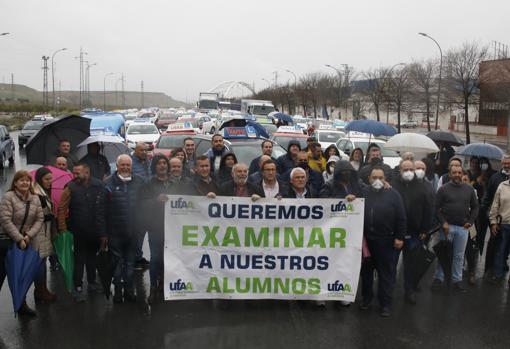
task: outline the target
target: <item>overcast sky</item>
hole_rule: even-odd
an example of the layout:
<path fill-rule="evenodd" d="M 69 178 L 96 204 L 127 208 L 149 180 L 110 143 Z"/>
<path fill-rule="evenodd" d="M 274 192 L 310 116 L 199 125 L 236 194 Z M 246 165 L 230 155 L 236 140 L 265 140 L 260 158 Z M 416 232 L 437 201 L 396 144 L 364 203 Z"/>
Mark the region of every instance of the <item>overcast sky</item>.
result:
<path fill-rule="evenodd" d="M 0 77 L 8 83 L 12 72 L 16 82 L 42 90 L 42 57 L 64 47 L 69 49 L 56 55 L 56 82 L 61 81 L 63 89 L 79 89 L 79 62 L 73 58 L 79 55 L 80 45 L 88 53 L 87 60 L 99 64 L 91 69 L 91 90 L 102 90 L 104 73 L 112 72 L 125 73 L 127 90 L 140 90 L 140 80 L 144 81 L 146 91 L 161 91 L 181 100 L 195 101 L 200 91 L 206 91 L 223 81 L 240 80 L 252 84 L 258 89 L 267 86 L 263 79 L 273 79 L 272 71 L 279 71 L 279 81 L 294 80 L 285 70 L 290 69 L 298 75 L 316 71 L 328 72 L 327 64 L 339 66 L 345 62 L 358 70 L 437 56 L 439 51 L 432 41 L 416 34 L 424 31 L 438 40 L 444 51 L 465 41 L 475 40 L 489 44 L 493 40 L 510 44 L 510 0 L 430 0 L 426 1 L 404 0 L 315 0 L 311 1 L 269 0 L 248 1 L 242 0 L 147 0 L 143 1 L 123 0 L 0 0 L 0 32 L 11 32 L 8 36 L 0 36 Z M 108 77 L 106 89 L 114 89 L 116 77 Z"/>

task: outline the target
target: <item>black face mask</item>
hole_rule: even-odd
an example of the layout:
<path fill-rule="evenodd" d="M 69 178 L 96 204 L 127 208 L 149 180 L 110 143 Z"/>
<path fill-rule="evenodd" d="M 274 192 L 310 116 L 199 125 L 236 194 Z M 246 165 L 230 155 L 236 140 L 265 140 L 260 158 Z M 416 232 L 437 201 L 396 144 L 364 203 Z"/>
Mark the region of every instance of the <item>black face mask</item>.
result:
<path fill-rule="evenodd" d="M 298 162 L 298 166 L 303 169 L 306 170 L 309 168 L 308 163 L 309 162 Z"/>
<path fill-rule="evenodd" d="M 370 161 L 370 165 L 373 166 L 379 165 L 382 164 L 382 160 L 381 159 L 376 157 L 377 158 L 372 158 Z"/>
<path fill-rule="evenodd" d="M 341 172 L 338 177 L 338 181 L 342 182 L 343 183 L 349 183 L 350 177 L 350 173 L 348 172 Z"/>

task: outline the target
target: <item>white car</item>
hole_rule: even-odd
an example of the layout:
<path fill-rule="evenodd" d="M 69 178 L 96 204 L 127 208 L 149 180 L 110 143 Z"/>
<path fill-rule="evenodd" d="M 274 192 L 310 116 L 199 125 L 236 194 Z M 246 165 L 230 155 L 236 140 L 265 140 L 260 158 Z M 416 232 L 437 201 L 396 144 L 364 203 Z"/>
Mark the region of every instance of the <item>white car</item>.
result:
<path fill-rule="evenodd" d="M 331 145 L 335 145 L 338 140 L 346 136 L 345 132 L 339 131 L 338 131 L 332 128 L 330 129 L 324 128 L 326 129 L 319 129 L 314 132 L 314 136 L 318 139 L 316 140 L 321 144 L 321 148 L 324 150 Z"/>
<path fill-rule="evenodd" d="M 135 119 L 129 126 L 126 131 L 125 136 L 126 142 L 129 148 L 135 149 L 136 143 L 140 142 L 144 142 L 152 147 L 152 144 L 158 140 L 160 133 L 158 129 L 154 123 L 148 122 L 144 120 L 140 121 Z"/>
<path fill-rule="evenodd" d="M 361 148 L 365 157 L 367 149 L 370 144 L 375 143 L 381 148 L 383 158 L 383 162 L 393 168 L 399 165 L 401 158 L 395 151 L 386 149 L 384 147 L 385 141 L 380 139 L 373 138 L 367 137 L 352 137 L 348 138 L 342 138 L 337 141 L 336 145 L 340 153 L 342 159 L 348 160 L 351 152 L 356 148 Z"/>

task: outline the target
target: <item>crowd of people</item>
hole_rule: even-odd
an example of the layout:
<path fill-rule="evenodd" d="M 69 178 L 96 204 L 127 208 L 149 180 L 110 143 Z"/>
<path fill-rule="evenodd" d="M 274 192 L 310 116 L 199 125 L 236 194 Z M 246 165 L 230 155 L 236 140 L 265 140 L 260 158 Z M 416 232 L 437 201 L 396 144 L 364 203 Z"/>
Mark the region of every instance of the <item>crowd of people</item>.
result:
<path fill-rule="evenodd" d="M 304 150 L 296 140 L 289 142 L 287 153 L 276 159 L 272 157 L 272 141 L 262 141 L 260 155 L 249 164 L 238 162 L 236 156 L 225 147 L 223 137 L 217 134 L 212 137 L 211 148 L 203 155 L 196 154 L 193 138 L 185 138 L 182 148 L 172 150 L 170 157 L 159 154 L 149 160 L 147 144 L 138 143 L 132 155 L 119 155 L 114 174 L 97 144 L 89 144 L 87 156 L 78 161 L 70 155 L 70 143 L 63 139 L 50 165 L 73 174 L 74 179 L 66 185 L 57 208 L 51 198 L 52 172 L 46 167 L 39 168 L 33 177 L 25 170 L 17 171 L 0 204 L 0 283 L 4 280 L 6 272 L 4 262 L 8 247 L 14 241 L 22 250 L 31 245 L 44 260 L 35 280 L 34 297 L 36 302 L 53 302 L 58 297 L 47 289 L 47 258 L 55 269 L 59 265 L 53 256 L 52 239 L 58 233 L 69 231 L 74 235 L 74 298 L 79 303 L 87 300 L 83 279 L 85 270 L 87 277 L 87 293 L 102 292 L 96 277 L 96 255 L 99 250 L 110 249 L 119 261 L 113 276 L 114 303 L 133 302 L 137 300 L 133 279 L 134 271 L 148 267 L 150 278 L 149 303 L 153 304 L 163 297 L 164 206 L 169 194 L 207 196 L 213 200 L 217 196 L 248 197 L 255 201 L 261 198 L 293 198 L 303 200 L 322 198 L 345 198 L 350 201 L 360 198 L 365 200 L 363 243 L 361 309 L 368 309 L 374 298 L 374 271 L 378 276 L 377 296 L 382 316 L 390 316 L 396 279 L 397 264 L 402 251 L 405 299 L 409 304 L 416 304 L 419 285 L 413 274 L 412 252 L 427 245 L 432 234 L 439 232 L 439 239 L 452 241 L 453 248 L 452 270 L 446 273 L 438 262 L 430 288 L 436 291 L 451 284 L 455 292 L 467 292 L 464 275 L 470 285 L 476 283 L 476 264 L 484 248 L 487 229 L 491 233 L 486 247 L 485 276 L 491 283 L 500 284 L 505 279 L 510 242 L 510 156 L 505 156 L 498 171 L 492 169 L 490 161 L 483 158 L 470 158 L 469 169 L 464 169 L 462 161 L 442 144 L 439 156 L 415 159 L 413 153 L 403 153 L 400 165 L 393 169 L 384 164 L 380 147 L 372 142 L 365 153 L 358 147 L 350 153 L 350 160 L 342 160 L 336 147 L 329 147 L 323 151 L 316 139 L 310 137 Z M 142 245 L 147 234 L 150 251 L 150 262 L 143 256 Z M 25 302 L 18 313 L 32 317 L 36 313 Z M 467 274 L 462 273 L 467 263 Z"/>

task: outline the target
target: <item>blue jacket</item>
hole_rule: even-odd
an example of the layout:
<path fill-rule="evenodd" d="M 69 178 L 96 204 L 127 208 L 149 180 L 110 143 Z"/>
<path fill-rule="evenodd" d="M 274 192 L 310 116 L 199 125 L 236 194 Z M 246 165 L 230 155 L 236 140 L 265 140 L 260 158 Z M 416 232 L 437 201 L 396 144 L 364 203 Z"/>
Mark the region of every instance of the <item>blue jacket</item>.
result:
<path fill-rule="evenodd" d="M 141 177 L 146 182 L 150 181 L 151 174 L 150 165 L 151 161 L 147 160 L 143 163 L 141 162 L 137 156 L 133 154 L 131 157 L 132 159 L 132 171 L 133 175 L 137 175 Z"/>
<path fill-rule="evenodd" d="M 407 218 L 402 199 L 399 193 L 394 188 L 384 189 L 377 191 L 370 186 L 362 189 L 363 196 L 365 200 L 364 227 L 364 234 L 367 239 L 383 239 L 387 238 L 403 240 L 406 234 L 407 224 Z"/>
<path fill-rule="evenodd" d="M 107 233 L 110 237 L 125 238 L 130 238 L 141 229 L 138 221 L 140 205 L 139 201 L 141 189 L 145 183 L 141 177 L 136 175 L 132 175 L 132 181 L 124 183 L 119 178 L 116 172 L 105 180 L 105 186 L 107 194 L 106 216 L 107 228 Z"/>

